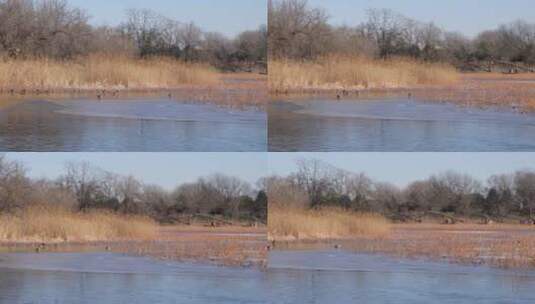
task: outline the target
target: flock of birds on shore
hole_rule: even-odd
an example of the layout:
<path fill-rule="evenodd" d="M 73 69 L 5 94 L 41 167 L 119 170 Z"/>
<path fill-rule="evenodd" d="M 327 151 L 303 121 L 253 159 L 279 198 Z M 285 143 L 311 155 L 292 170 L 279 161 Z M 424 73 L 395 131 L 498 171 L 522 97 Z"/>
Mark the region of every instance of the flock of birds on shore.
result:
<path fill-rule="evenodd" d="M 24 89 L 16 90 L 12 88 L 6 90 L 0 89 L 0 94 L 5 92 L 11 95 L 15 95 L 17 94 L 23 96 L 31 94 L 34 95 L 42 95 L 40 94 L 47 95 L 55 93 L 49 89 L 44 90 L 38 89 L 30 90 Z M 117 89 L 113 90 L 108 90 L 104 89 L 102 90 L 98 90 L 94 93 L 97 100 L 102 100 L 105 96 L 118 97 L 121 91 Z M 173 95 L 170 91 L 167 95 L 168 99 L 173 99 Z M 72 91 L 78 93 L 83 93 L 83 90 Z"/>

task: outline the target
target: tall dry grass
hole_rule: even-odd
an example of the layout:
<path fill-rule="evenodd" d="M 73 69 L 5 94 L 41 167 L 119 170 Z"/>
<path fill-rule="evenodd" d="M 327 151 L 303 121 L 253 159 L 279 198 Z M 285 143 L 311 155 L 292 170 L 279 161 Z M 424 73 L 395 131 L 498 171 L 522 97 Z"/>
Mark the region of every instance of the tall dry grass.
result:
<path fill-rule="evenodd" d="M 452 84 L 458 81 L 460 76 L 454 67 L 445 64 L 435 63 L 427 63 L 405 58 L 395 58 L 387 60 L 380 60 L 363 57 L 333 56 L 328 56 L 312 61 L 274 60 L 269 62 L 269 84 L 271 92 L 294 92 L 325 89 L 330 90 L 336 89 L 355 90 L 382 88 L 380 89 L 402 88 L 425 85 L 441 85 Z"/>
<path fill-rule="evenodd" d="M 166 89 L 189 85 L 205 85 L 217 83 L 220 76 L 215 69 L 207 65 L 190 63 L 164 57 L 141 59 L 131 58 L 124 56 L 92 55 L 71 60 L 61 61 L 43 58 L 27 59 L 16 59 L 0 58 L 0 89 L 4 90 L 48 90 L 52 91 L 63 90 L 125 89 Z"/>
<path fill-rule="evenodd" d="M 268 218 L 269 236 L 270 240 L 292 241 L 295 240 L 313 240 L 342 239 L 358 237 L 379 237 L 387 235 L 390 230 L 390 224 L 387 219 L 379 215 L 363 213 L 356 213 L 334 208 L 330 208 L 318 210 L 314 210 L 291 208 L 270 208 Z"/>
<path fill-rule="evenodd" d="M 0 215 L 0 242 L 81 242 L 127 240 L 145 240 L 154 238 L 158 232 L 158 225 L 151 220 L 143 217 L 119 215 L 102 211 L 97 211 L 85 213 L 77 213 L 61 208 L 32 207 L 13 215 Z"/>

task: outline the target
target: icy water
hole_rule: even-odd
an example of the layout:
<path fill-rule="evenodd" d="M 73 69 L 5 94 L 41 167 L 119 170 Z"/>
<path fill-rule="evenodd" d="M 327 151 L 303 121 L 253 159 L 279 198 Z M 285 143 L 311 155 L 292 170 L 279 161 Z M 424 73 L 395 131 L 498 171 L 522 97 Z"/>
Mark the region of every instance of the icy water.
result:
<path fill-rule="evenodd" d="M 276 303 L 270 296 L 265 274 L 262 270 L 254 268 L 231 268 L 170 262 L 110 253 L 85 253 L 23 254 L 0 254 L 0 303 L 129 303 Z"/>
<path fill-rule="evenodd" d="M 272 251 L 269 257 L 269 277 L 281 298 L 280 303 L 423 303 L 464 303 L 468 304 L 479 303 L 535 303 L 535 272 L 506 270 L 419 261 L 394 259 L 379 255 L 358 254 L 342 251 Z"/>
<path fill-rule="evenodd" d="M 267 151 L 267 117 L 266 112 L 258 109 L 236 109 L 201 103 L 187 103 L 164 99 L 148 100 L 135 99 L 133 100 L 102 100 L 24 101 L 15 103 L 0 109 L 0 151 L 95 151 L 104 152 L 108 151 L 153 152 L 198 151 L 214 152 L 225 151 Z"/>
<path fill-rule="evenodd" d="M 337 251 L 271 251 L 268 269 L 219 267 L 210 265 L 181 263 L 110 253 L 0 253 L 0 303 L 220 303 L 427 303 L 534 303 L 535 272 L 517 271 L 393 259 L 378 255 L 368 255 Z"/>
<path fill-rule="evenodd" d="M 303 102 L 271 102 L 268 111 L 268 143 L 270 151 L 394 151 L 398 152 L 433 151 L 477 152 L 492 151 L 535 151 L 535 115 L 522 113 L 509 108 L 491 108 L 485 109 L 459 106 L 451 103 L 425 102 L 410 100 L 376 100 L 344 101 L 314 100 Z"/>

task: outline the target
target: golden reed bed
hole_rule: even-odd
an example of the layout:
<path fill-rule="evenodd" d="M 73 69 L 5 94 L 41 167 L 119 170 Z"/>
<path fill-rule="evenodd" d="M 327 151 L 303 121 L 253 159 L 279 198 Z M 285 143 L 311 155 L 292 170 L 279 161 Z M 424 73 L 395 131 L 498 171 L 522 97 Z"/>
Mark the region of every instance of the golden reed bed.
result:
<path fill-rule="evenodd" d="M 111 90 L 136 89 L 165 89 L 174 88 L 186 85 L 210 85 L 218 82 L 219 74 L 214 68 L 203 64 L 188 63 L 170 58 L 160 57 L 141 59 L 130 58 L 125 56 L 92 55 L 71 60 L 65 60 L 61 61 L 43 58 L 25 59 L 16 60 L 7 58 L 0 59 L 0 90 L 6 92 L 26 90 L 31 91 L 92 90 L 106 89 Z"/>
<path fill-rule="evenodd" d="M 36 252 L 68 252 L 107 251 L 169 260 L 201 262 L 232 266 L 265 266 L 267 253 L 267 235 L 265 227 L 251 227 L 233 226 L 213 227 L 205 226 L 200 223 L 191 226 L 179 225 L 163 226 L 146 217 L 122 215 L 103 211 L 94 211 L 85 213 L 73 212 L 63 208 L 41 207 L 32 207 L 14 214 L 0 215 L 0 251 L 5 250 Z"/>
<path fill-rule="evenodd" d="M 171 58 L 159 57 L 139 59 L 122 56 L 93 55 L 70 60 L 60 61 L 48 59 L 23 59 L 17 60 L 0 58 L 0 106 L 5 102 L 46 97 L 59 98 L 86 97 L 105 100 L 145 96 L 166 97 L 173 99 L 202 102 L 211 102 L 231 106 L 264 106 L 268 99 L 267 76 L 250 73 L 223 73 L 208 65 L 197 63 L 188 63 Z"/>
<path fill-rule="evenodd" d="M 77 213 L 61 208 L 39 207 L 32 207 L 12 215 L 5 214 L 0 216 L 0 243 L 40 243 L 89 242 L 127 240 L 144 240 L 156 237 L 158 230 L 158 225 L 150 219 L 144 217 L 120 215 L 102 211 L 98 211 L 83 213 Z"/>
<path fill-rule="evenodd" d="M 459 74 L 454 67 L 445 64 L 435 63 L 427 63 L 405 58 L 395 58 L 387 60 L 380 60 L 356 56 L 352 57 L 346 56 L 328 56 L 312 61 L 299 61 L 286 59 L 269 61 L 269 83 L 270 91 L 274 93 L 304 93 L 325 90 L 351 90 L 403 88 L 427 85 L 446 85 L 456 83 L 459 79 Z"/>
<path fill-rule="evenodd" d="M 433 101 L 444 101 L 451 102 L 467 106 L 482 106 L 480 107 L 495 106 L 506 107 L 523 112 L 530 112 L 535 111 L 535 74 L 509 74 L 487 73 L 466 73 L 461 75 L 461 81 L 457 84 L 441 86 L 416 90 L 412 91 L 414 98 Z"/>
<path fill-rule="evenodd" d="M 359 237 L 381 237 L 388 234 L 390 230 L 390 224 L 387 219 L 379 215 L 362 213 L 354 213 L 339 209 L 329 208 L 318 210 L 309 210 L 293 208 L 289 208 L 269 207 L 268 226 L 269 231 L 268 236 L 271 241 L 288 241 L 311 240 L 345 239 Z"/>

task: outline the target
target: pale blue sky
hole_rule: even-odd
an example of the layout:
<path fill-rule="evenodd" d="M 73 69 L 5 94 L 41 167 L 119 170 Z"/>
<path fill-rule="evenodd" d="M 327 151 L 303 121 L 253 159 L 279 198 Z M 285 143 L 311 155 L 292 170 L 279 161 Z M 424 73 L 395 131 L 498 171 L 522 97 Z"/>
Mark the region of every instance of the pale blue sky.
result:
<path fill-rule="evenodd" d="M 233 36 L 245 30 L 257 29 L 261 24 L 267 24 L 267 0 L 153 0 L 149 1 L 143 0 L 67 0 L 72 6 L 84 9 L 88 12 L 91 17 L 91 23 L 99 25 L 116 25 L 125 20 L 125 13 L 127 9 L 135 8 L 140 9 L 150 9 L 170 18 L 185 22 L 193 21 L 206 31 L 215 31 L 223 33 L 229 36 Z"/>
<path fill-rule="evenodd" d="M 268 165 L 270 174 L 285 175 L 296 170 L 295 160 L 300 159 L 317 159 L 325 161 L 337 167 L 354 172 L 364 172 L 373 179 L 393 183 L 399 186 L 404 186 L 415 180 L 424 179 L 432 175 L 452 170 L 462 173 L 467 173 L 483 181 L 493 174 L 508 173 L 521 169 L 535 169 L 535 153 L 271 153 L 269 157 Z"/>
<path fill-rule="evenodd" d="M 409 0 L 308 0 L 312 6 L 325 8 L 332 18 L 331 20 L 333 24 L 357 25 L 366 19 L 366 10 L 370 8 L 388 8 L 416 20 L 428 22 L 433 21 L 438 25 L 448 30 L 461 32 L 467 35 L 472 36 L 483 30 L 496 28 L 498 24 L 507 23 L 519 19 L 535 22 L 535 1 L 531 0 Z"/>
<path fill-rule="evenodd" d="M 356 172 L 364 172 L 376 180 L 389 182 L 402 186 L 419 179 L 423 179 L 435 174 L 451 170 L 469 174 L 483 181 L 493 174 L 508 173 L 523 169 L 535 169 L 535 153 L 306 153 L 301 153 L 102 153 L 5 153 L 9 159 L 22 161 L 28 167 L 30 176 L 38 178 L 44 177 L 55 178 L 64 172 L 65 164 L 70 161 L 86 161 L 103 169 L 125 175 L 134 175 L 145 182 L 157 184 L 170 189 L 181 183 L 195 180 L 199 177 L 220 173 L 238 177 L 253 184 L 260 178 L 269 175 L 286 175 L 296 170 L 295 161 L 302 158 L 323 160 L 337 167 Z"/>
<path fill-rule="evenodd" d="M 11 160 L 22 161 L 29 170 L 28 174 L 32 177 L 39 178 L 43 177 L 54 178 L 64 173 L 65 164 L 72 161 L 77 162 L 86 161 L 105 170 L 124 175 L 132 175 L 147 183 L 160 185 L 168 189 L 172 189 L 180 183 L 193 181 L 200 177 L 218 173 L 238 177 L 253 184 L 257 182 L 259 178 L 265 176 L 267 171 L 267 155 L 263 153 L 5 153 L 6 157 Z"/>

